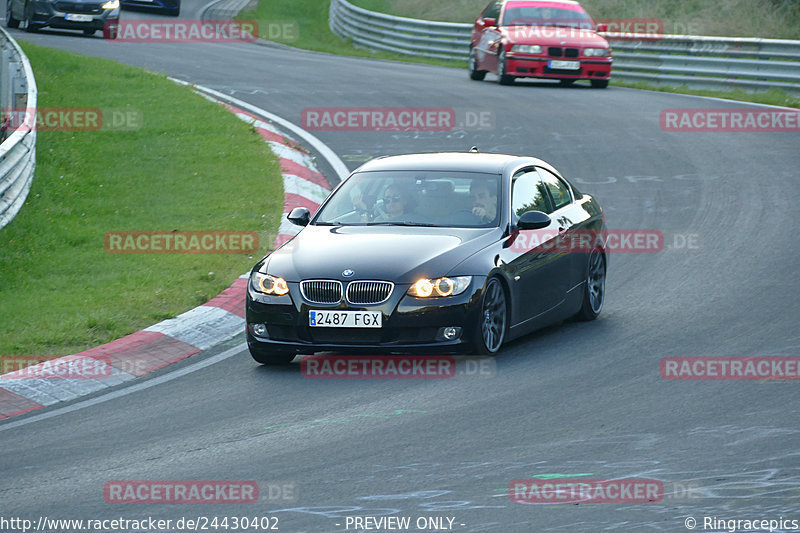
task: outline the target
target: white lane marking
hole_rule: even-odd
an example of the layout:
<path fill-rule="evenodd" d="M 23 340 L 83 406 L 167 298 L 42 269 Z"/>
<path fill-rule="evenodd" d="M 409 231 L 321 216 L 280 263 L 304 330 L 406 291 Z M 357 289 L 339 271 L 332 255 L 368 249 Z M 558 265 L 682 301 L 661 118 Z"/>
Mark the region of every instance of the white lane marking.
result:
<path fill-rule="evenodd" d="M 27 418 L 0 425 L 0 432 L 50 418 L 56 416 L 72 412 L 118 398 L 165 383 L 207 367 L 227 359 L 247 349 L 246 343 L 242 343 L 219 354 L 155 378 L 136 384 L 87 400 L 81 401 L 69 406 L 58 408 L 48 412 L 31 416 Z"/>
<path fill-rule="evenodd" d="M 218 91 L 199 85 L 190 83 L 173 77 L 167 78 L 179 84 L 193 87 L 199 90 L 242 108 L 255 114 L 260 115 L 288 130 L 311 145 L 325 158 L 333 169 L 342 180 L 350 174 L 350 172 L 340 158 L 325 144 L 315 136 L 291 122 L 279 116 L 253 105 Z"/>

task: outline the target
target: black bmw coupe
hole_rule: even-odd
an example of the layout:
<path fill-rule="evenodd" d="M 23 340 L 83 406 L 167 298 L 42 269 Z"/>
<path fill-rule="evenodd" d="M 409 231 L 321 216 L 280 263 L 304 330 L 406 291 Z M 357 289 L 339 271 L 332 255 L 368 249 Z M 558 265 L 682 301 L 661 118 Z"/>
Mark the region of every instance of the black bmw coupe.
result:
<path fill-rule="evenodd" d="M 494 354 L 508 340 L 569 317 L 592 321 L 602 311 L 608 255 L 601 238 L 579 248 L 550 245 L 573 233 L 605 232 L 604 214 L 594 198 L 579 191 L 554 168 L 538 158 L 472 152 L 415 154 L 378 158 L 359 167 L 332 192 L 313 217 L 307 208 L 294 208 L 287 219 L 303 228 L 298 235 L 258 262 L 251 272 L 246 301 L 247 342 L 254 360 L 264 364 L 286 364 L 297 355 L 326 351 L 345 353 L 455 353 Z"/>

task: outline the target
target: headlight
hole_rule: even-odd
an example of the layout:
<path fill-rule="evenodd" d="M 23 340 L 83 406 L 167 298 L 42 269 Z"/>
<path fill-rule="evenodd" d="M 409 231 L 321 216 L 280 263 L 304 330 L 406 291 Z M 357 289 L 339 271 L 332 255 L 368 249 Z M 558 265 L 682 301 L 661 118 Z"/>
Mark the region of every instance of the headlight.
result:
<path fill-rule="evenodd" d="M 444 277 L 436 279 L 421 279 L 415 282 L 409 289 L 407 293 L 412 296 L 424 298 L 431 297 L 441 297 L 454 296 L 463 293 L 468 287 L 471 281 L 471 276 L 460 276 L 456 277 Z"/>
<path fill-rule="evenodd" d="M 250 283 L 253 290 L 257 292 L 270 295 L 281 296 L 288 294 L 289 291 L 287 283 L 283 278 L 271 276 L 260 272 L 256 272 L 251 275 Z"/>
<path fill-rule="evenodd" d="M 542 47 L 538 45 L 514 45 L 512 49 L 515 52 L 523 53 L 540 54 L 542 51 Z"/>
<path fill-rule="evenodd" d="M 587 57 L 603 57 L 609 55 L 609 48 L 586 48 L 584 51 L 584 55 Z"/>
<path fill-rule="evenodd" d="M 120 5 L 119 0 L 109 0 L 100 7 L 103 9 L 114 9 L 119 8 Z"/>

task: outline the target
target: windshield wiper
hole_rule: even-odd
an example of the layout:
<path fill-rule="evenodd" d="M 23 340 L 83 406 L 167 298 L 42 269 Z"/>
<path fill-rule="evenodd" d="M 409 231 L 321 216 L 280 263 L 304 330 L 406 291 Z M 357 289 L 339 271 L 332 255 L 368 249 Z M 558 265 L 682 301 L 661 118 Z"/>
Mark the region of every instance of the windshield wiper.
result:
<path fill-rule="evenodd" d="M 318 222 L 313 225 L 322 226 L 344 226 L 345 224 L 339 221 L 335 221 L 337 222 Z"/>
<path fill-rule="evenodd" d="M 372 222 L 365 224 L 368 226 L 384 225 L 387 226 L 401 226 L 424 227 L 437 227 L 436 224 L 408 221 L 398 222 L 385 221 L 381 222 Z"/>

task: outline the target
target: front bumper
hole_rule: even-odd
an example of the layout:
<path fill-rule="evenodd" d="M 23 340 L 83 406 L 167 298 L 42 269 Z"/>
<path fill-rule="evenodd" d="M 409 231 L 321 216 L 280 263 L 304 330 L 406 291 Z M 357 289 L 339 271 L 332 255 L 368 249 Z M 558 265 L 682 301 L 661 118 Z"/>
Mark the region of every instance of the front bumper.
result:
<path fill-rule="evenodd" d="M 121 5 L 124 7 L 129 7 L 151 9 L 177 10 L 180 6 L 180 0 L 121 0 Z"/>
<path fill-rule="evenodd" d="M 455 297 L 422 299 L 405 295 L 408 285 L 397 285 L 388 301 L 379 305 L 354 306 L 343 303 L 336 305 L 315 305 L 303 300 L 298 283 L 289 283 L 290 294 L 281 297 L 267 296 L 248 289 L 246 304 L 247 340 L 253 350 L 310 354 L 324 351 L 379 354 L 403 353 L 432 354 L 465 352 L 470 346 L 474 325 L 478 320 L 481 291 L 486 277 L 474 276 L 470 287 L 463 293 Z M 309 312 L 311 310 L 334 310 L 379 311 L 383 314 L 381 328 L 322 328 L 309 326 Z M 461 327 L 460 337 L 448 341 L 442 337 L 442 330 L 447 327 Z M 253 328 L 255 324 L 266 324 L 267 335 L 257 336 Z"/>
<path fill-rule="evenodd" d="M 528 77 L 556 79 L 610 79 L 613 60 L 609 58 L 574 59 L 533 56 L 518 54 L 507 54 L 506 59 L 506 74 L 518 77 Z M 550 61 L 561 61 L 566 60 L 580 62 L 580 69 L 576 70 L 552 69 L 549 66 Z"/>
<path fill-rule="evenodd" d="M 119 22 L 120 9 L 101 9 L 98 3 L 96 6 L 66 2 L 35 1 L 32 21 L 36 26 L 75 30 L 101 30 L 105 28 L 118 26 Z M 83 21 L 67 20 L 75 14 L 83 18 L 91 17 L 91 19 Z"/>

